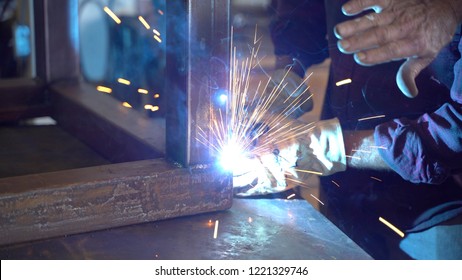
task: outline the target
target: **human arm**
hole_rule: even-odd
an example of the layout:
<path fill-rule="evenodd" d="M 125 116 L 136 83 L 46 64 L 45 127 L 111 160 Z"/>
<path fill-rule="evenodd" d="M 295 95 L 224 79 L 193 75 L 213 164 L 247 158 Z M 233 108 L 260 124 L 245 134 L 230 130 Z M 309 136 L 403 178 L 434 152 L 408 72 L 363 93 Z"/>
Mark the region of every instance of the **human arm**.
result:
<path fill-rule="evenodd" d="M 338 44 L 339 50 L 345 53 L 354 53 L 355 60 L 361 65 L 372 65 L 400 59 L 406 59 L 397 74 L 397 84 L 406 96 L 411 97 L 417 95 L 418 91 L 414 79 L 424 68 L 430 64 L 439 52 L 451 39 L 456 29 L 458 24 L 462 22 L 462 0 L 432 0 L 428 1 L 414 0 L 352 0 L 343 5 L 343 10 L 346 15 L 354 15 L 373 7 L 377 13 L 370 13 L 356 19 L 338 24 L 335 28 L 335 32 L 339 40 Z"/>
<path fill-rule="evenodd" d="M 283 125 L 284 129 L 275 128 L 276 135 L 264 135 L 259 139 L 258 144 L 266 148 L 257 147 L 257 156 L 248 161 L 252 163 L 247 165 L 247 170 L 242 169 L 234 174 L 235 189 L 239 196 L 246 196 L 259 195 L 284 191 L 298 184 L 303 184 L 308 176 L 316 175 L 325 176 L 344 171 L 348 168 L 383 170 L 391 170 L 381 158 L 374 143 L 372 130 L 364 131 L 343 131 L 337 118 L 317 122 L 313 124 L 302 124 L 297 121 L 289 120 Z M 291 123 L 290 129 L 286 124 Z M 288 134 L 282 130 L 290 131 Z"/>
<path fill-rule="evenodd" d="M 345 148 L 348 168 L 365 169 L 384 171 L 391 171 L 391 169 L 387 163 L 382 158 L 379 151 L 385 147 L 376 144 L 374 138 L 374 130 L 365 130 L 353 131 L 347 130 L 343 132 L 343 136 Z"/>
<path fill-rule="evenodd" d="M 415 183 L 441 184 L 454 170 L 462 168 L 462 106 L 456 103 L 444 105 L 436 111 L 430 114 L 426 114 L 415 120 L 403 119 L 396 119 L 384 124 L 377 126 L 374 133 L 375 143 L 384 148 L 379 150 L 380 155 L 389 166 L 406 180 Z"/>
<path fill-rule="evenodd" d="M 249 191 L 240 194 L 249 195 L 264 194 L 286 190 L 298 182 L 303 183 L 303 176 L 313 174 L 322 176 L 329 175 L 352 168 L 385 171 L 394 171 L 404 179 L 413 183 L 420 183 L 437 184 L 441 183 L 455 170 L 462 168 L 462 108 L 460 104 L 446 104 L 433 113 L 424 115 L 417 120 L 397 119 L 378 125 L 374 130 L 342 131 L 338 122 L 334 119 L 320 122 L 317 131 L 310 131 L 297 139 L 289 139 L 279 143 L 277 156 L 269 150 L 260 155 L 261 161 L 255 160 L 252 166 L 256 170 L 244 180 L 242 176 L 238 182 L 241 186 L 252 182 L 256 179 L 257 184 Z"/>

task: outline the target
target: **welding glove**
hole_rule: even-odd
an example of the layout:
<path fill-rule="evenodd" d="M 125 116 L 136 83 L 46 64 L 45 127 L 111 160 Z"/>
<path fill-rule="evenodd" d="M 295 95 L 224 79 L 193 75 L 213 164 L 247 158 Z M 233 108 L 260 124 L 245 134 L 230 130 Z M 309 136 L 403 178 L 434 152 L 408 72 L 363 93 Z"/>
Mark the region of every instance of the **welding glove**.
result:
<path fill-rule="evenodd" d="M 265 134 L 262 136 L 255 150 L 258 151 L 255 157 L 249 159 L 249 164 L 237 173 L 234 173 L 234 187 L 236 196 L 250 196 L 270 194 L 285 191 L 303 183 L 307 176 L 318 175 L 324 176 L 329 175 L 346 170 L 346 158 L 342 132 L 338 119 L 336 118 L 315 123 L 306 133 L 297 133 L 292 137 L 288 137 L 284 139 L 267 139 Z M 296 121 L 291 121 L 290 125 L 285 124 L 280 130 L 286 129 L 290 130 L 300 126 L 300 122 Z M 278 135 L 291 135 L 292 133 L 283 134 L 282 132 Z"/>
<path fill-rule="evenodd" d="M 269 108 L 269 114 L 280 114 L 282 113 L 291 118 L 296 119 L 305 113 L 311 111 L 313 107 L 313 99 L 311 98 L 311 94 L 305 80 L 304 80 L 293 71 L 284 69 L 278 69 L 271 74 L 271 79 L 266 90 L 267 94 L 271 94 L 271 92 L 275 92 L 277 95 L 274 101 Z"/>

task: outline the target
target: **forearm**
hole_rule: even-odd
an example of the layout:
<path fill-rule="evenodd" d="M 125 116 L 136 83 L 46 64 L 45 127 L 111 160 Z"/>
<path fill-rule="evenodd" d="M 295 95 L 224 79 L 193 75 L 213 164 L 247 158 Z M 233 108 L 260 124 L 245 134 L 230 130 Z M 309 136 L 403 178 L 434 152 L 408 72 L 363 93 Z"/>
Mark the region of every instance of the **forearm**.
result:
<path fill-rule="evenodd" d="M 375 145 L 374 136 L 373 137 L 374 130 L 363 130 L 361 131 L 343 131 L 344 142 L 345 146 L 345 150 L 347 157 L 347 166 L 353 168 L 363 169 L 380 170 L 392 170 L 385 162 L 382 158 L 379 153 L 379 149 L 383 148 Z"/>

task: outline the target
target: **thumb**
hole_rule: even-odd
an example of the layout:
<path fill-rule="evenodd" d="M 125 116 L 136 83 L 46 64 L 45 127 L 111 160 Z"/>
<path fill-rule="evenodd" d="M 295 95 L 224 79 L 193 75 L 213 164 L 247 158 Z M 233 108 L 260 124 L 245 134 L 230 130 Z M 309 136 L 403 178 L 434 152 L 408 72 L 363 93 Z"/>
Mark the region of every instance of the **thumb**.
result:
<path fill-rule="evenodd" d="M 418 90 L 415 81 L 415 79 L 421 71 L 431 63 L 432 59 L 430 58 L 408 58 L 401 66 L 398 71 L 396 77 L 396 82 L 399 88 L 406 97 L 413 98 L 418 95 Z"/>

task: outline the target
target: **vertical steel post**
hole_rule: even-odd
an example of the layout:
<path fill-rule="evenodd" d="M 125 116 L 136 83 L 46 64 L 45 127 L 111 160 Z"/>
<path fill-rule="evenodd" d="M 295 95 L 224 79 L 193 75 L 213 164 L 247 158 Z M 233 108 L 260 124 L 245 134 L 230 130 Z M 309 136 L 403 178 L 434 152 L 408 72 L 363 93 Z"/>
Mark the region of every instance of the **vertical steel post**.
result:
<path fill-rule="evenodd" d="M 210 0 L 194 1 L 168 0 L 167 5 L 167 79 L 165 92 L 167 96 L 167 111 L 166 152 L 168 157 L 184 166 L 211 162 L 211 149 L 198 142 L 199 127 L 208 133 L 212 110 L 217 110 L 214 100 L 217 93 L 228 88 L 228 83 L 230 22 L 230 0 Z"/>

